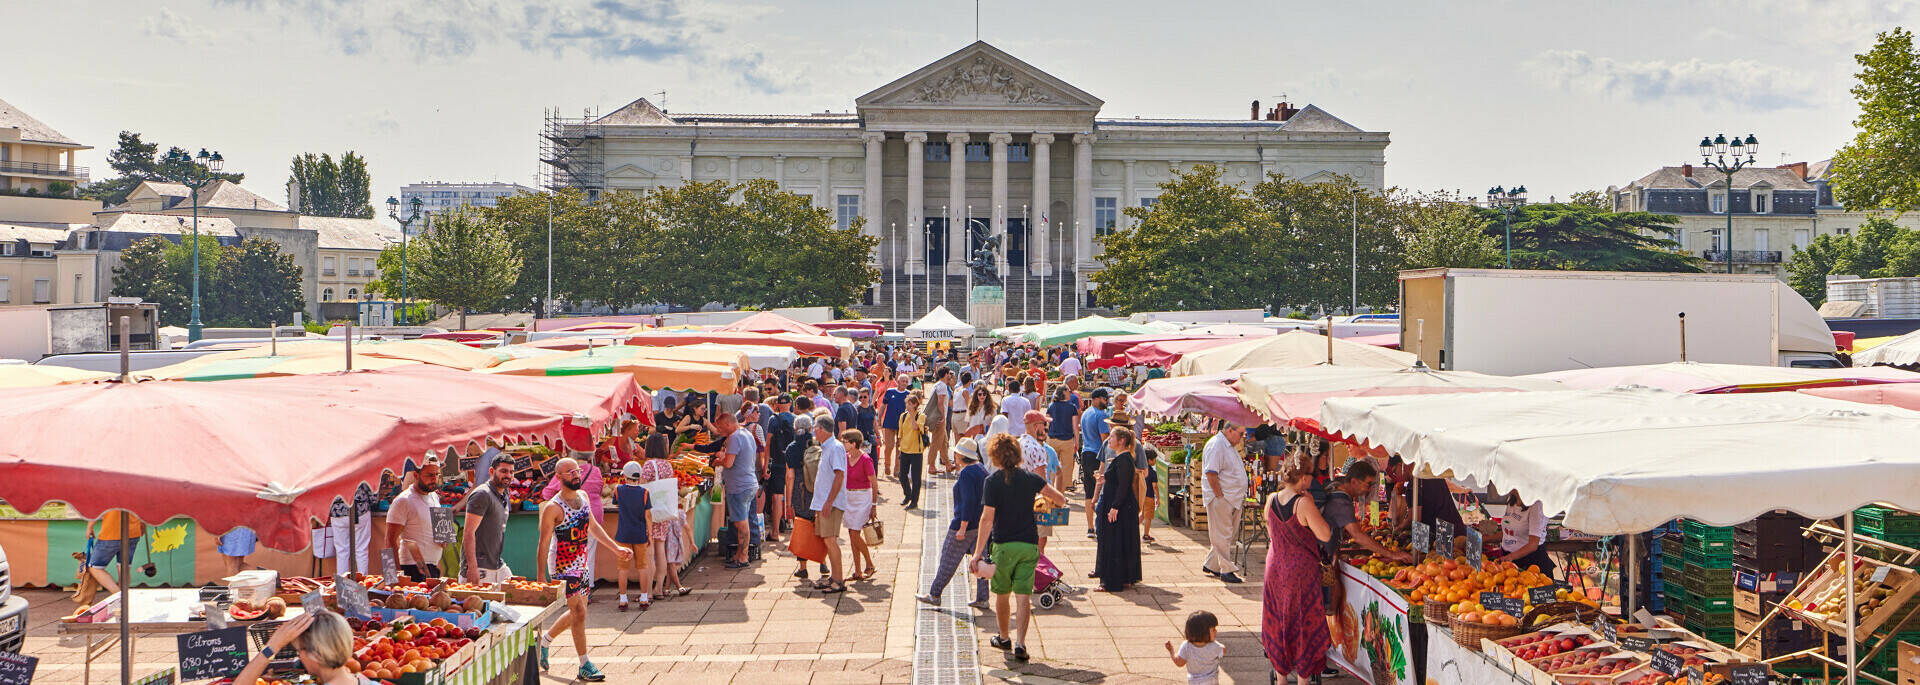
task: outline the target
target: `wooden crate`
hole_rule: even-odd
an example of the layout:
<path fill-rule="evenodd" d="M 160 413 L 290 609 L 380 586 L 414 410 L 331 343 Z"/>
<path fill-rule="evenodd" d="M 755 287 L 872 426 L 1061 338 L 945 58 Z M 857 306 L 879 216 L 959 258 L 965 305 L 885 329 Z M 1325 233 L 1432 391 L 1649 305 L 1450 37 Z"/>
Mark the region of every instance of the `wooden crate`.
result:
<path fill-rule="evenodd" d="M 1897 644 L 1897 682 L 1901 685 L 1920 685 L 1920 647 L 1904 641 Z"/>
<path fill-rule="evenodd" d="M 1856 568 L 1868 572 L 1874 572 L 1884 567 L 1887 572 L 1885 583 L 1893 590 L 1880 609 L 1863 617 L 1856 626 L 1856 635 L 1870 635 L 1920 593 L 1920 575 L 1907 568 L 1865 558 L 1856 558 Z M 1843 587 L 1837 584 L 1852 582 L 1846 575 L 1843 560 L 1837 555 L 1826 559 L 1786 600 L 1791 608 L 1812 605 L 1813 599 L 1825 593 L 1828 588 Z M 1810 622 L 1836 635 L 1846 634 L 1845 616 L 1835 614 L 1819 618 L 1809 615 Z"/>

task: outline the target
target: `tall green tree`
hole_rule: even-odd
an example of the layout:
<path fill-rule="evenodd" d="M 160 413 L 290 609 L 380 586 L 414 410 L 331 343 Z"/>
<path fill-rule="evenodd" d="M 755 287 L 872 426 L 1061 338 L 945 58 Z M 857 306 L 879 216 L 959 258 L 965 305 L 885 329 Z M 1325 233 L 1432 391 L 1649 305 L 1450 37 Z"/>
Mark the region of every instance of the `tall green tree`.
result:
<path fill-rule="evenodd" d="M 220 294 L 211 300 L 216 304 L 212 319 L 225 325 L 260 326 L 276 322 L 291 322 L 293 312 L 302 311 L 305 301 L 302 290 L 303 269 L 294 262 L 292 255 L 281 252 L 277 243 L 263 239 L 252 238 L 244 240 L 237 246 L 223 250 L 218 261 Z"/>
<path fill-rule="evenodd" d="M 1523 205 L 1512 217 L 1513 268 L 1521 269 L 1657 272 L 1701 272 L 1692 258 L 1682 253 L 1672 237 L 1677 231 L 1678 217 L 1642 212 L 1612 212 L 1588 205 L 1561 203 Z M 1503 233 L 1505 219 L 1497 209 L 1481 208 L 1476 210 L 1488 223 L 1488 235 Z"/>
<path fill-rule="evenodd" d="M 519 277 L 523 261 L 506 229 L 475 208 L 458 208 L 436 214 L 429 230 L 409 241 L 409 289 L 419 297 L 459 310 L 461 328 L 466 328 L 466 316 L 470 311 L 493 309 L 505 298 Z"/>
<path fill-rule="evenodd" d="M 1446 203 L 1436 206 L 1407 227 L 1403 267 L 1409 269 L 1444 267 L 1461 268 L 1487 268 L 1500 266 L 1502 262 L 1502 242 L 1490 234 L 1488 221 L 1464 204 Z M 1417 208 L 1409 208 L 1411 214 Z"/>
<path fill-rule="evenodd" d="M 881 277 L 873 262 L 880 238 L 866 233 L 864 218 L 855 218 L 845 230 L 838 227 L 832 211 L 812 205 L 811 197 L 781 190 L 771 180 L 755 179 L 738 186 L 737 221 L 744 243 L 740 247 L 747 256 L 738 280 L 742 287 L 734 302 L 764 308 L 812 306 L 846 307 L 858 302 L 867 289 Z"/>
<path fill-rule="evenodd" d="M 589 204 L 584 194 L 573 188 L 553 192 L 523 193 L 501 198 L 496 205 L 482 210 L 487 217 L 504 228 L 525 265 L 501 306 L 510 311 L 545 311 L 549 263 L 552 267 L 551 277 L 554 299 L 576 301 L 601 299 L 603 292 L 590 292 L 596 285 L 588 280 L 602 277 L 606 260 L 615 259 L 604 246 L 591 242 L 617 216 L 632 216 L 630 198 L 614 199 L 627 193 L 607 193 L 599 203 Z M 548 258 L 549 235 L 551 239 L 553 259 Z M 610 198 L 619 207 L 605 208 Z"/>
<path fill-rule="evenodd" d="M 1236 308 L 1272 302 L 1272 279 L 1259 267 L 1263 246 L 1256 240 L 1270 236 L 1269 221 L 1243 189 L 1222 182 L 1218 168 L 1203 164 L 1164 183 L 1155 205 L 1149 208 L 1127 208 L 1128 214 L 1138 222 L 1131 229 L 1114 232 L 1104 238 L 1098 294 L 1102 302 L 1124 311 Z"/>
<path fill-rule="evenodd" d="M 99 200 L 110 206 L 122 203 L 142 181 L 173 181 L 182 175 L 203 176 L 209 174 L 208 170 L 197 162 L 176 163 L 167 161 L 166 157 L 175 152 L 192 153 L 176 146 L 169 148 L 166 155 L 159 154 L 159 144 L 146 142 L 138 132 L 120 131 L 115 148 L 108 153 L 108 164 L 119 176 L 90 183 L 78 191 L 81 197 Z M 244 178 L 244 173 L 224 172 L 214 176 L 239 184 Z"/>
<path fill-rule="evenodd" d="M 304 215 L 357 218 L 371 218 L 375 215 L 371 204 L 369 176 L 365 160 L 354 151 L 346 151 L 337 162 L 330 154 L 304 153 L 293 158 L 291 165 L 291 177 L 298 189 L 300 206 L 293 209 Z"/>
<path fill-rule="evenodd" d="M 1868 218 L 1848 236 L 1850 249 L 1846 251 L 1843 258 L 1833 264 L 1832 274 L 1845 274 L 1868 278 L 1895 277 L 1905 275 L 1889 269 L 1890 262 L 1912 232 L 1899 226 L 1886 218 L 1877 216 Z"/>
<path fill-rule="evenodd" d="M 1394 305 L 1398 299 L 1397 274 L 1402 262 L 1404 209 L 1390 195 L 1368 191 L 1344 175 L 1327 182 L 1310 183 L 1274 174 L 1253 188 L 1250 196 L 1268 223 L 1256 240 L 1261 271 L 1271 277 L 1266 301 L 1277 311 L 1290 308 L 1323 312 L 1348 311 L 1353 305 L 1378 307 Z"/>
<path fill-rule="evenodd" d="M 1584 205 L 1607 211 L 1612 211 L 1613 205 L 1610 197 L 1603 191 L 1589 189 L 1575 192 L 1569 196 L 1568 204 Z"/>
<path fill-rule="evenodd" d="M 1842 273 L 1836 270 L 1838 264 L 1851 261 L 1854 244 L 1851 236 L 1839 235 L 1821 235 L 1814 238 L 1805 249 L 1796 246 L 1785 264 L 1789 285 L 1817 308 L 1826 300 L 1826 277 L 1831 274 Z"/>
<path fill-rule="evenodd" d="M 252 237 L 232 246 L 223 245 L 213 236 L 200 237 L 200 286 L 203 324 L 214 326 L 254 327 L 292 321 L 292 313 L 303 308 L 302 269 L 272 241 Z M 121 264 L 114 269 L 113 291 L 116 295 L 138 297 L 158 305 L 160 320 L 168 325 L 184 325 L 190 320 L 191 286 L 193 273 L 191 237 L 178 244 L 157 236 L 135 242 L 121 253 Z"/>
<path fill-rule="evenodd" d="M 1912 33 L 1900 27 L 1878 35 L 1875 46 L 1854 58 L 1861 68 L 1852 91 L 1861 113 L 1853 122 L 1858 131 L 1852 142 L 1837 152 L 1828 171 L 1837 202 L 1852 209 L 1889 209 L 1904 212 L 1920 207 L 1920 144 L 1920 51 L 1916 51 Z"/>

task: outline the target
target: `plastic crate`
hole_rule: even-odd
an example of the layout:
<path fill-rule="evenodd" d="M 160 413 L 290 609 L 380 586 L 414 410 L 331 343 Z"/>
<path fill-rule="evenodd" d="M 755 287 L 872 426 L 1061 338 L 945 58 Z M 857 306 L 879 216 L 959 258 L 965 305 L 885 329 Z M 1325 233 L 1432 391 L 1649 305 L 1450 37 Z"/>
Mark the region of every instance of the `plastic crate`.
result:
<path fill-rule="evenodd" d="M 1721 553 L 1730 553 L 1734 543 L 1732 533 L 1730 532 L 1723 538 L 1688 536 L 1683 544 L 1683 549 L 1689 554 L 1698 552 Z"/>
<path fill-rule="evenodd" d="M 1733 573 L 1732 569 L 1709 569 L 1689 563 L 1686 567 L 1686 586 L 1689 592 L 1696 597 L 1731 597 L 1734 583 Z"/>
<path fill-rule="evenodd" d="M 1920 535 L 1920 517 L 1900 511 L 1875 506 L 1861 507 L 1855 511 L 1855 523 L 1857 527 L 1869 527 L 1884 534 L 1899 535 L 1903 534 Z"/>
<path fill-rule="evenodd" d="M 1686 605 L 1690 610 L 1695 610 L 1705 613 L 1729 613 L 1734 611 L 1733 600 L 1729 597 L 1695 597 Z"/>
<path fill-rule="evenodd" d="M 1691 519 L 1682 521 L 1682 530 L 1689 543 L 1695 540 L 1712 541 L 1731 541 L 1734 527 L 1715 527 Z"/>
<path fill-rule="evenodd" d="M 1734 615 L 1732 611 L 1714 613 L 1704 612 L 1694 608 L 1687 609 L 1685 625 L 1688 629 L 1697 632 L 1712 630 L 1720 630 L 1733 631 Z"/>
<path fill-rule="evenodd" d="M 1684 560 L 1686 564 L 1711 569 L 1732 569 L 1734 557 L 1730 546 L 1719 551 L 1701 552 L 1690 548 L 1684 554 Z"/>
<path fill-rule="evenodd" d="M 1677 569 L 1682 567 L 1685 562 L 1684 552 L 1680 545 L 1668 545 L 1661 553 L 1658 558 L 1662 560 L 1665 566 Z"/>

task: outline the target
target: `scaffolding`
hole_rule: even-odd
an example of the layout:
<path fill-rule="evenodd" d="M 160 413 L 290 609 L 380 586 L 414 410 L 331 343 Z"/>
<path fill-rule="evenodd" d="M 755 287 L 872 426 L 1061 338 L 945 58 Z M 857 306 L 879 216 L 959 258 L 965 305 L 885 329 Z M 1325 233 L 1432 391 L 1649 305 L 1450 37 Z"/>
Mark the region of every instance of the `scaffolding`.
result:
<path fill-rule="evenodd" d="M 557 108 L 544 110 L 544 123 L 541 136 L 540 158 L 544 165 L 543 187 L 549 191 L 570 188 L 582 191 L 590 201 L 596 199 L 605 188 L 604 165 L 604 128 L 595 112 L 587 110 L 578 118 L 562 116 Z"/>

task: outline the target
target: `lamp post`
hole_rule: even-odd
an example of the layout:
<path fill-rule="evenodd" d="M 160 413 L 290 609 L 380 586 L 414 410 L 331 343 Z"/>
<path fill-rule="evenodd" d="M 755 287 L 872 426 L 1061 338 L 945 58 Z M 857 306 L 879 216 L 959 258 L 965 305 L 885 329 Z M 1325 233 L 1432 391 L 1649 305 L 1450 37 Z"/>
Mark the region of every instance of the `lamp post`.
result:
<path fill-rule="evenodd" d="M 1527 203 L 1527 190 L 1523 184 L 1508 190 L 1501 186 L 1496 186 L 1488 190 L 1487 198 L 1488 206 L 1499 210 L 1504 216 L 1505 247 L 1504 268 L 1511 269 L 1511 219 L 1515 212 Z"/>
<path fill-rule="evenodd" d="M 1730 141 L 1723 133 L 1711 138 L 1703 137 L 1699 144 L 1704 166 L 1720 171 L 1725 175 L 1725 200 L 1722 209 L 1726 216 L 1725 240 L 1722 248 L 1727 262 L 1726 273 L 1734 274 L 1733 249 L 1733 215 L 1731 203 L 1732 180 L 1734 173 L 1753 164 L 1758 150 L 1758 141 L 1751 133 L 1743 140 L 1736 136 Z"/>
<path fill-rule="evenodd" d="M 418 197 L 414 197 L 409 202 L 411 214 L 403 218 L 397 213 L 401 202 L 391 195 L 386 201 L 390 217 L 402 226 L 402 267 L 401 304 L 398 324 L 407 326 L 408 284 L 407 251 L 408 234 L 411 224 L 425 216 L 422 209 L 423 201 Z"/>
<path fill-rule="evenodd" d="M 190 156 L 183 150 L 176 148 L 167 153 L 166 161 L 179 171 L 170 180 L 187 187 L 192 205 L 192 235 L 191 256 L 192 270 L 190 318 L 187 326 L 189 341 L 198 341 L 202 338 L 203 325 L 201 319 L 200 284 L 200 260 L 198 224 L 198 197 L 200 189 L 216 180 L 224 164 L 223 157 L 216 151 L 210 154 L 204 147 L 195 155 Z"/>

